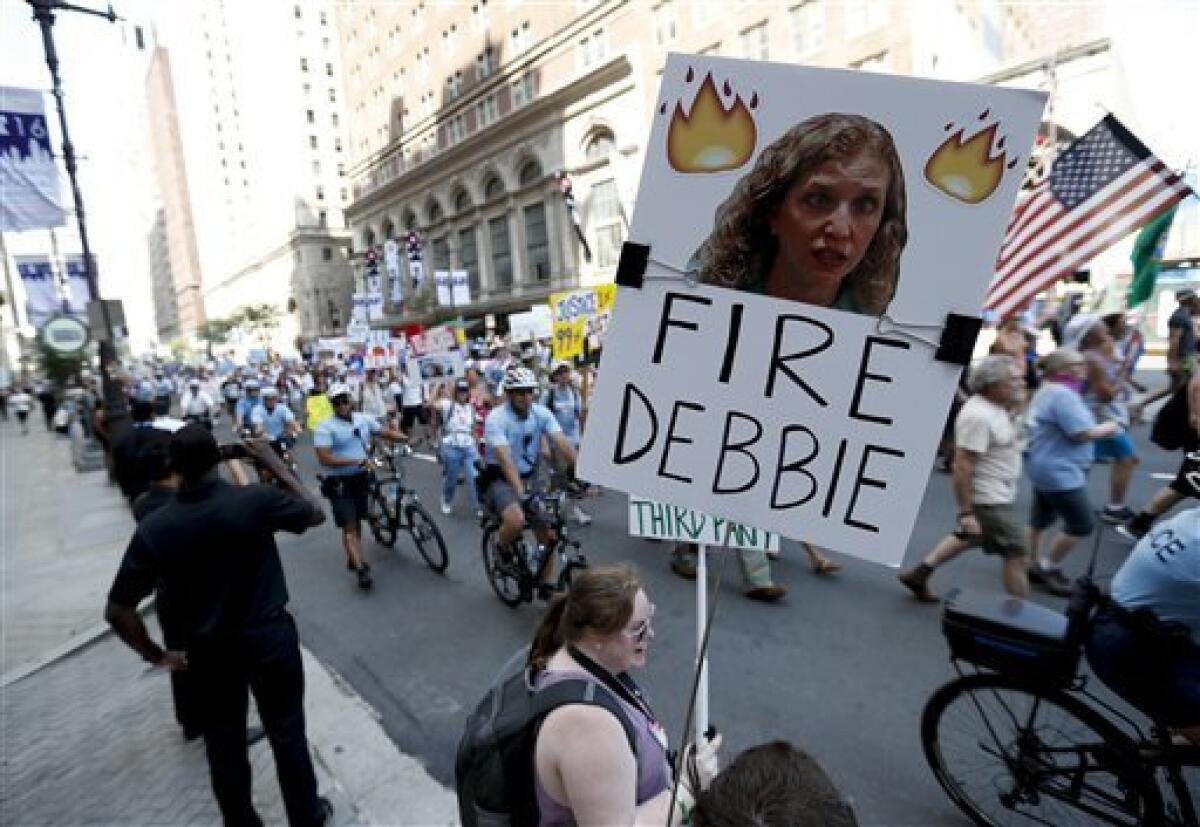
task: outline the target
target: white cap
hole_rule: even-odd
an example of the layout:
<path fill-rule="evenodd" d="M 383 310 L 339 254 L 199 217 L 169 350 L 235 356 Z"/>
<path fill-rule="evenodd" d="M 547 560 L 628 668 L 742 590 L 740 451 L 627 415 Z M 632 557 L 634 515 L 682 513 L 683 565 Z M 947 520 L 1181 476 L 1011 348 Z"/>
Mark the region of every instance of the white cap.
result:
<path fill-rule="evenodd" d="M 340 383 L 336 383 L 326 390 L 326 395 L 331 401 L 341 396 L 351 396 L 351 390 L 344 384 Z"/>
<path fill-rule="evenodd" d="M 271 398 L 278 397 L 278 391 L 276 387 L 272 386 L 266 386 L 262 391 L 262 396 L 265 398 Z"/>

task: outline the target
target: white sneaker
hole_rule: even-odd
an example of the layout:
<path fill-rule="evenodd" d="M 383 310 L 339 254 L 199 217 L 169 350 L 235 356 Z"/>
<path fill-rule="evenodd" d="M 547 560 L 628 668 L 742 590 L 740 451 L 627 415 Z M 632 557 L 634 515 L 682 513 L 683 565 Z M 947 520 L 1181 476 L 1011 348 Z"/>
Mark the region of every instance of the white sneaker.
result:
<path fill-rule="evenodd" d="M 592 517 L 585 512 L 577 505 L 575 505 L 572 512 L 572 516 L 575 521 L 582 526 L 586 526 L 592 523 Z"/>
<path fill-rule="evenodd" d="M 450 515 L 452 512 L 452 505 L 443 499 L 440 502 L 441 512 L 445 515 Z"/>

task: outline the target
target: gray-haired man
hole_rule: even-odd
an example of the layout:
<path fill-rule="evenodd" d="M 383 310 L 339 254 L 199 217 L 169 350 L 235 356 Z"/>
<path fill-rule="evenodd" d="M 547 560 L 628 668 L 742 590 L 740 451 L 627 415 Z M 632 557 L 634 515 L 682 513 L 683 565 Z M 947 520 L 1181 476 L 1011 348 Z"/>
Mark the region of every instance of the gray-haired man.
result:
<path fill-rule="evenodd" d="M 1009 594 L 1027 598 L 1029 591 L 1027 571 L 1028 553 L 1023 524 L 1015 509 L 1017 483 L 1021 473 L 1021 432 L 1015 417 L 1024 400 L 1024 375 L 1021 367 L 1008 355 L 992 354 L 975 364 L 968 382 L 972 395 L 962 407 L 955 425 L 955 449 L 952 464 L 953 491 L 958 505 L 955 531 L 941 540 L 916 567 L 899 573 L 898 578 L 921 601 L 932 602 L 937 600 L 927 583 L 935 568 L 977 545 L 987 552 L 1003 557 L 1003 584 Z"/>

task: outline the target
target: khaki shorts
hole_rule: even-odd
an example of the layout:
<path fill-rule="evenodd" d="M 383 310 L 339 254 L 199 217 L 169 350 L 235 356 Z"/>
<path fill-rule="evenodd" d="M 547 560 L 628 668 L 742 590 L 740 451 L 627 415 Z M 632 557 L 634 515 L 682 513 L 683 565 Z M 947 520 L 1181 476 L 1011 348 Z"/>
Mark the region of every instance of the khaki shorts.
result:
<path fill-rule="evenodd" d="M 974 510 L 975 515 L 980 525 L 982 536 L 969 538 L 986 553 L 999 555 L 1006 558 L 1028 556 L 1025 528 L 1018 515 L 1014 504 L 981 505 L 976 504 Z"/>

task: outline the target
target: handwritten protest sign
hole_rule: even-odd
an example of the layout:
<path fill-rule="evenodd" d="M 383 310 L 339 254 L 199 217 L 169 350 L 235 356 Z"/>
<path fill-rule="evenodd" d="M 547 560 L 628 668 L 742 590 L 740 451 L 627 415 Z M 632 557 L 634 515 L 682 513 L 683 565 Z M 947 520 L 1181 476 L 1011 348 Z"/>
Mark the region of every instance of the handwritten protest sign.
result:
<path fill-rule="evenodd" d="M 713 546 L 727 546 L 731 548 L 755 549 L 774 552 L 779 549 L 779 535 L 696 511 L 630 495 L 628 503 L 629 515 L 629 529 L 631 536 L 654 539 L 684 541 Z"/>
<path fill-rule="evenodd" d="M 1038 92 L 698 56 L 674 55 L 667 61 L 629 239 L 652 247 L 641 287 L 619 287 L 578 466 L 580 476 L 601 485 L 715 514 L 877 562 L 896 565 L 903 556 L 961 366 L 933 358 L 948 312 L 977 317 L 1045 98 Z"/>
<path fill-rule="evenodd" d="M 607 326 L 600 320 L 607 320 L 614 304 L 616 289 L 614 283 L 551 294 L 550 305 L 553 316 L 552 353 L 555 360 L 570 360 L 582 355 L 584 339 L 598 327 Z"/>
<path fill-rule="evenodd" d="M 457 347 L 458 342 L 454 330 L 446 325 L 441 325 L 425 329 L 420 333 L 410 336 L 408 340 L 409 346 L 414 355 L 419 356 L 436 353 L 445 353 Z"/>

